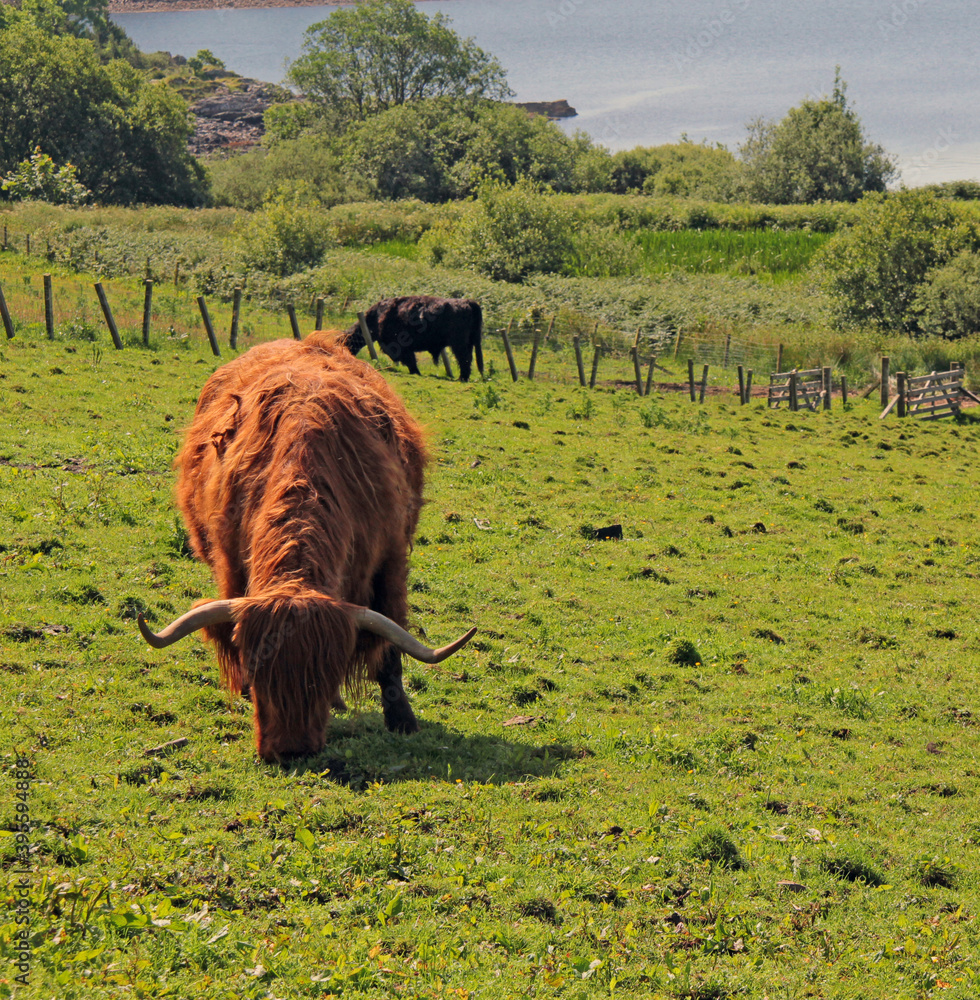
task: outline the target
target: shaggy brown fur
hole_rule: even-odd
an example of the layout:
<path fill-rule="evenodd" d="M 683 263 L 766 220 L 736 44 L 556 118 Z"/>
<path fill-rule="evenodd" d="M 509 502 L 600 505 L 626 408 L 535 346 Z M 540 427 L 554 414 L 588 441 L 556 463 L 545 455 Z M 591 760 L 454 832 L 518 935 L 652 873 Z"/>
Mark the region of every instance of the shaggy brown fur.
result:
<path fill-rule="evenodd" d="M 379 374 L 345 350 L 340 333 L 316 332 L 303 341 L 283 340 L 262 345 L 217 370 L 206 383 L 178 460 L 177 496 L 196 555 L 210 565 L 222 598 L 237 598 L 234 623 L 205 630 L 216 645 L 222 680 L 233 693 L 249 687 L 254 705 L 255 738 L 260 755 L 267 761 L 314 753 L 323 748 L 325 724 L 342 687 L 372 678 L 381 685 L 387 726 L 413 732 L 418 726 L 402 687 L 400 654 L 375 636 L 358 631 L 350 616 L 350 604 L 373 608 L 405 627 L 407 614 L 407 557 L 420 513 L 426 456 L 420 428 Z"/>

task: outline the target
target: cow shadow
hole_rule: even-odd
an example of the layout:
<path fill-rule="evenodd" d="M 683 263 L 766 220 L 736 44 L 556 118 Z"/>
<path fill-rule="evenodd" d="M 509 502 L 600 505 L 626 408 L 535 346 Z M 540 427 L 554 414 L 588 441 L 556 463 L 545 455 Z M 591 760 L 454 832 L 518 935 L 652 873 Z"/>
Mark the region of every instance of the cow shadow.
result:
<path fill-rule="evenodd" d="M 285 769 L 294 774 L 313 772 L 322 774 L 326 779 L 359 791 L 376 782 L 388 784 L 402 781 L 435 780 L 500 784 L 551 777 L 560 773 L 569 762 L 591 754 L 585 747 L 534 739 L 534 730 L 524 730 L 525 741 L 496 735 L 463 733 L 437 722 L 421 721 L 421 731 L 410 735 L 390 733 L 385 730 L 380 715 L 365 714 L 333 720 L 327 731 L 325 748 L 316 755 L 291 762 Z"/>

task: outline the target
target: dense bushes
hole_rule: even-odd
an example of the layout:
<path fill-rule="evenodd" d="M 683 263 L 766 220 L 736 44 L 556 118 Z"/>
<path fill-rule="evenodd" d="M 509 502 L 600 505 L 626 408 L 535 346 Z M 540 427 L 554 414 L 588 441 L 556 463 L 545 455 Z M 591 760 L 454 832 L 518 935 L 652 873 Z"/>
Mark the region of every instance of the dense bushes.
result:
<path fill-rule="evenodd" d="M 959 252 L 980 249 L 980 231 L 976 222 L 955 211 L 952 203 L 923 192 L 904 191 L 892 196 L 868 195 L 860 202 L 856 224 L 834 236 L 816 255 L 815 261 L 827 290 L 832 294 L 838 323 L 867 323 L 882 329 L 918 333 L 927 322 L 932 329 L 939 323 L 945 333 L 953 333 L 961 327 L 965 313 L 953 305 L 949 292 L 958 274 L 971 263 L 959 263 L 952 272 L 941 269 Z M 942 279 L 934 294 L 924 291 L 928 283 Z"/>
<path fill-rule="evenodd" d="M 514 282 L 525 280 L 532 273 L 546 273 L 603 277 L 628 274 L 635 269 L 639 256 L 636 246 L 611 228 L 603 228 L 592 223 L 580 226 L 569 208 L 551 194 L 542 193 L 529 180 L 523 179 L 510 186 L 493 180 L 482 185 L 477 203 L 454 223 L 443 222 L 428 231 L 419 243 L 423 258 L 432 263 L 471 268 L 495 280 Z"/>
<path fill-rule="evenodd" d="M 925 282 L 921 285 L 911 307 L 922 333 L 954 339 L 980 332 L 980 254 L 964 250 L 946 263 L 928 272 Z"/>
<path fill-rule="evenodd" d="M 309 135 L 298 139 L 273 145 L 247 154 L 212 160 L 208 165 L 214 205 L 258 209 L 271 197 L 300 189 L 326 207 L 346 202 L 366 199 L 371 194 L 369 185 L 347 171 L 339 156 L 327 145 Z"/>
<path fill-rule="evenodd" d="M 37 147 L 59 165 L 77 167 L 77 180 L 92 192 L 97 200 L 108 203 L 198 204 L 204 195 L 203 172 L 186 150 L 191 129 L 184 100 L 168 88 L 152 86 L 128 63 L 115 59 L 104 66 L 94 42 L 69 35 L 50 34 L 29 16 L 0 18 L 0 173 L 7 174 L 30 157 Z"/>

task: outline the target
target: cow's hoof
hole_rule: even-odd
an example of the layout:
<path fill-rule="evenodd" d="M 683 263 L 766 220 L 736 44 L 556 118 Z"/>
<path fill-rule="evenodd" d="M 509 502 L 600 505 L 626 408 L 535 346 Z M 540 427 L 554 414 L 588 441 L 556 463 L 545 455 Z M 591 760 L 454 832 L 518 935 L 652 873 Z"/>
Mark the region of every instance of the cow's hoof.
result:
<path fill-rule="evenodd" d="M 385 727 L 389 732 L 404 734 L 410 734 L 420 731 L 420 726 L 410 707 L 406 706 L 398 709 L 393 708 L 385 711 L 384 716 Z"/>

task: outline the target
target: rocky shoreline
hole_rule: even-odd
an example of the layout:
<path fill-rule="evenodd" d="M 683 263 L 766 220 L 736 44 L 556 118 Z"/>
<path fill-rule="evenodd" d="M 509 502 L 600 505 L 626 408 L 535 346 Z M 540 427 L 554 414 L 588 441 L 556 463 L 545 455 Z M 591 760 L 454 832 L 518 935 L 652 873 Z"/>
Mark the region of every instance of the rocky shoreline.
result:
<path fill-rule="evenodd" d="M 276 88 L 256 80 L 241 78 L 234 90 L 220 84 L 214 91 L 191 106 L 191 111 L 195 118 L 195 129 L 188 145 L 190 152 L 196 156 L 242 152 L 257 146 L 264 135 L 263 114 L 273 101 Z M 525 102 L 516 104 L 532 114 L 541 114 L 553 119 L 575 117 L 576 111 L 564 100 L 549 102 Z"/>

